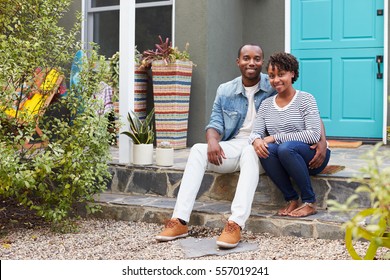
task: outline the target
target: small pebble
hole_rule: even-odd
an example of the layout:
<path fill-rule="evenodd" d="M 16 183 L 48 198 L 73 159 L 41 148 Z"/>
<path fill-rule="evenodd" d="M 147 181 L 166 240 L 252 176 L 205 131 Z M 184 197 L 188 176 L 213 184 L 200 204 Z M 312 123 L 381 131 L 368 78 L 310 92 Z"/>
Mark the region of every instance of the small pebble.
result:
<path fill-rule="evenodd" d="M 19 229 L 11 230 L 0 238 L 0 260 L 10 260 L 94 260 L 174 260 L 185 259 L 185 255 L 177 241 L 165 242 L 158 243 L 153 237 L 163 229 L 163 225 L 147 223 L 94 219 L 83 219 L 79 222 L 79 231 L 75 233 L 64 234 L 52 232 L 46 227 L 27 229 Z M 276 237 L 266 234 L 259 234 L 243 231 L 242 236 L 242 242 L 258 243 L 258 250 L 228 254 L 221 256 L 212 255 L 196 258 L 200 260 L 249 260 L 253 259 L 272 260 L 352 260 L 346 249 L 344 240 L 332 240 L 292 237 L 294 236 Z M 219 235 L 222 229 L 215 229 L 198 226 L 191 226 L 191 236 L 200 240 L 204 238 L 214 238 Z M 355 248 L 359 255 L 364 255 L 368 242 L 357 242 Z M 390 254 L 389 249 L 385 248 L 379 248 L 376 259 L 381 259 L 386 254 Z"/>

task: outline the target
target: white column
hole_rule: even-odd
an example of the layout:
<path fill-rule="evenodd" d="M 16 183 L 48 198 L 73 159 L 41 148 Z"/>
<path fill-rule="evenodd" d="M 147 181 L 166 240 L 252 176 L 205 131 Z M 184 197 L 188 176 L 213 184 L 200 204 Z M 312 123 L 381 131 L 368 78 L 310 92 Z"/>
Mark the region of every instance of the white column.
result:
<path fill-rule="evenodd" d="M 120 68 L 119 77 L 119 107 L 120 121 L 123 125 L 119 131 L 129 130 L 129 125 L 127 121 L 127 115 L 130 110 L 134 110 L 134 57 L 135 35 L 135 0 L 120 0 L 120 23 L 119 49 L 120 57 L 119 64 Z M 121 134 L 119 136 L 119 162 L 125 164 L 130 163 L 131 142 L 130 138 Z"/>

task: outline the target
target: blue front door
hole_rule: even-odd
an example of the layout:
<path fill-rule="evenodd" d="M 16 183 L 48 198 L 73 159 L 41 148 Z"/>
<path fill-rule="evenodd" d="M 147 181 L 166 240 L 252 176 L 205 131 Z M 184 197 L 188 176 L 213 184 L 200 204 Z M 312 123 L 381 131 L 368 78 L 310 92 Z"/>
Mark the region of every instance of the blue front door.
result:
<path fill-rule="evenodd" d="M 300 63 L 300 76 L 294 87 L 311 93 L 316 97 L 322 118 L 326 128 L 326 136 L 356 138 L 382 138 L 383 120 L 383 56 L 384 0 L 291 0 L 291 51 L 298 59 Z"/>

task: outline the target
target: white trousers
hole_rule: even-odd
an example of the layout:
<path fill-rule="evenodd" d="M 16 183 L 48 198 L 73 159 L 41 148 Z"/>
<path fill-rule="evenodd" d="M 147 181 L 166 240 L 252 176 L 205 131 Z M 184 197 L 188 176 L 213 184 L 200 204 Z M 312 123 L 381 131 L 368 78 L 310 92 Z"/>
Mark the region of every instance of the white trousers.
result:
<path fill-rule="evenodd" d="M 185 168 L 180 187 L 172 218 L 179 218 L 187 222 L 190 220 L 190 216 L 203 178 L 206 170 L 222 173 L 230 173 L 241 170 L 234 198 L 231 207 L 231 215 L 228 220 L 234 221 L 243 229 L 250 214 L 254 195 L 258 184 L 260 171 L 260 162 L 258 157 L 254 150 L 252 145 L 248 144 L 248 139 L 233 139 L 228 141 L 221 141 L 220 145 L 224 151 L 226 158 L 219 167 L 208 162 L 207 155 L 207 144 L 200 143 L 195 145 L 191 148 L 187 163 Z"/>

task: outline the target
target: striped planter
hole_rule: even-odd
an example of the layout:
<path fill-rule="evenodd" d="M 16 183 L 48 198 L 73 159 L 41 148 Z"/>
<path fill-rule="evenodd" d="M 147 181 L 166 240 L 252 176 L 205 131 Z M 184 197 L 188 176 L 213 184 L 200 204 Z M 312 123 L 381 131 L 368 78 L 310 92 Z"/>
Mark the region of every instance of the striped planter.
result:
<path fill-rule="evenodd" d="M 137 114 L 141 120 L 145 119 L 147 114 L 147 94 L 148 76 L 147 71 L 143 69 L 138 69 L 139 65 L 135 65 L 134 80 L 134 110 Z"/>
<path fill-rule="evenodd" d="M 178 61 L 167 65 L 162 61 L 154 61 L 152 64 L 153 88 L 155 115 L 156 139 L 158 147 L 161 142 L 169 142 L 174 149 L 181 149 L 186 148 L 187 139 L 188 117 L 191 85 L 192 69 L 193 65 L 191 61 Z"/>
<path fill-rule="evenodd" d="M 147 96 L 148 76 L 147 71 L 142 69 L 138 69 L 139 65 L 135 65 L 134 76 L 134 110 L 142 121 L 145 119 L 147 114 Z M 113 105 L 114 105 L 116 134 L 117 143 L 119 139 L 119 118 L 118 120 L 119 112 L 119 102 L 114 102 Z"/>

